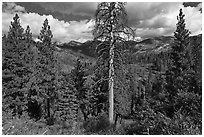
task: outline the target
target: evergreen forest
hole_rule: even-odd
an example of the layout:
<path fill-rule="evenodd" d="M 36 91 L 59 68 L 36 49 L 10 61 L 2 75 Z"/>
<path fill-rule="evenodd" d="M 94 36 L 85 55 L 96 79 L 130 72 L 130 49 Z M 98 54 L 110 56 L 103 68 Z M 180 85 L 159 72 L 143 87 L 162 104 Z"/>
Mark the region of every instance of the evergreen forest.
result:
<path fill-rule="evenodd" d="M 98 4 L 95 14 L 95 24 L 92 34 L 94 39 L 83 43 L 72 41 L 68 43 L 59 44 L 53 40 L 52 28 L 49 24 L 48 19 L 45 19 L 38 36 L 39 41 L 34 41 L 31 28 L 28 26 L 24 29 L 20 23 L 20 17 L 15 13 L 7 34 L 2 36 L 2 134 L 5 135 L 202 135 L 202 34 L 191 36 L 191 32 L 186 28 L 185 16 L 181 8 L 178 12 L 176 28 L 173 36 L 164 36 L 151 38 L 140 41 L 134 41 L 135 32 L 132 28 L 128 26 L 127 14 L 125 8 L 125 3 L 119 2 L 102 2 Z"/>

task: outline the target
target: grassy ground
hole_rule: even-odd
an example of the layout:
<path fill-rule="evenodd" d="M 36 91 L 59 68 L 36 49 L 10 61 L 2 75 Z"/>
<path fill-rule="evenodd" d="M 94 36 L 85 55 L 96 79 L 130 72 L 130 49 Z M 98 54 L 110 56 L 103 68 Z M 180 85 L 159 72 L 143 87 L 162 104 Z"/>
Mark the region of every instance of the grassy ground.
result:
<path fill-rule="evenodd" d="M 9 114 L 3 113 L 2 118 L 2 134 L 5 135 L 99 135 L 118 134 L 123 134 L 120 131 L 121 127 L 117 128 L 117 130 L 113 130 L 109 128 L 109 126 L 107 116 L 101 116 L 98 118 L 91 118 L 86 122 L 79 122 L 74 124 L 73 122 L 69 121 L 67 124 L 59 122 L 56 121 L 55 124 L 50 126 L 46 125 L 46 121 L 43 119 L 36 121 L 34 119 L 30 119 L 25 113 L 21 118 L 12 118 Z"/>
<path fill-rule="evenodd" d="M 33 119 L 29 119 L 26 115 L 20 118 L 15 118 L 13 119 L 7 115 L 3 114 L 2 125 L 3 129 L 2 130 L 2 134 L 5 135 L 146 135 L 151 134 L 155 135 L 162 134 L 166 134 L 171 135 L 169 134 L 188 135 L 194 135 L 198 134 L 198 135 L 202 134 L 200 130 L 192 124 L 188 123 L 186 123 L 187 121 L 183 121 L 181 117 L 176 120 L 172 119 L 168 125 L 169 126 L 165 125 L 165 129 L 163 124 L 163 126 L 158 127 L 155 125 L 157 127 L 151 127 L 139 124 L 139 121 L 127 121 L 123 120 L 122 124 L 118 124 L 116 128 L 110 128 L 108 121 L 107 115 L 102 115 L 98 117 L 93 117 L 88 120 L 89 121 L 84 122 L 72 123 L 70 120 L 65 127 L 65 123 L 56 122 L 54 125 L 50 126 L 46 125 L 46 124 L 45 120 L 34 121 Z M 160 128 L 164 130 L 167 130 L 165 131 L 160 131 Z"/>

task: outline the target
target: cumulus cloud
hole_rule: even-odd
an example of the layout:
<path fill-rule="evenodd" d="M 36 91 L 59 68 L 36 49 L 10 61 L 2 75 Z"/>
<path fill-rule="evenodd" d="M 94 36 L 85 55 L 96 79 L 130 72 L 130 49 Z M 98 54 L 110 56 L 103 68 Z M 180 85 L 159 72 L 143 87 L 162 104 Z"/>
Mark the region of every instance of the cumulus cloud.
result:
<path fill-rule="evenodd" d="M 169 2 L 152 2 L 154 3 L 146 2 L 131 2 L 126 4 L 126 8 L 129 20 L 129 24 L 132 28 L 136 29 L 136 36 L 139 38 L 144 38 L 167 35 L 172 35 L 176 28 L 177 18 L 179 13 L 179 9 L 182 8 L 185 15 L 186 27 L 190 30 L 192 35 L 196 35 L 201 33 L 202 29 L 202 14 L 200 10 L 202 7 L 201 3 L 196 6 L 198 7 L 189 7 L 191 6 L 184 7 L 183 3 Z M 71 21 L 67 22 L 59 20 L 55 18 L 51 15 L 40 15 L 37 13 L 26 13 L 24 7 L 19 6 L 14 3 L 7 3 L 3 4 L 2 25 L 3 33 L 7 32 L 11 21 L 14 15 L 14 11 L 18 13 L 20 17 L 22 26 L 25 28 L 28 24 L 30 26 L 32 31 L 33 35 L 39 35 L 40 30 L 45 18 L 48 18 L 49 23 L 54 36 L 54 40 L 62 42 L 68 42 L 72 40 L 76 40 L 82 42 L 92 39 L 92 34 L 90 33 L 94 25 L 94 19 L 88 20 L 88 19 L 77 21 Z M 90 3 L 85 2 L 83 3 L 60 3 L 41 3 L 39 4 L 48 10 L 56 11 L 68 14 L 72 14 L 84 16 L 93 16 L 97 7 L 97 3 L 92 2 Z"/>
<path fill-rule="evenodd" d="M 196 35 L 201 33 L 202 21 L 202 14 L 199 9 L 203 6 L 199 3 L 197 7 L 185 7 L 184 8 L 183 3 L 171 3 L 167 2 L 163 3 L 156 3 L 152 2 L 154 3 L 128 3 L 127 6 L 127 12 L 129 16 L 129 22 L 131 26 L 137 29 L 136 34 L 137 32 L 137 36 L 144 37 L 151 37 L 165 35 L 172 35 L 176 28 L 177 18 L 177 17 L 179 13 L 179 9 L 182 8 L 185 15 L 186 24 L 186 28 L 190 30 L 192 35 Z"/>
<path fill-rule="evenodd" d="M 192 35 L 196 35 L 201 33 L 202 31 L 202 14 L 199 12 L 197 11 L 200 9 L 191 7 L 185 7 L 184 10 L 185 15 L 186 23 L 187 28 L 191 31 Z"/>
<path fill-rule="evenodd" d="M 53 16 L 51 15 L 42 15 L 42 16 L 36 13 L 27 13 L 17 12 L 20 18 L 21 24 L 23 28 L 26 28 L 27 25 L 29 25 L 34 36 L 35 36 L 39 35 L 42 25 L 45 19 L 47 18 L 53 34 L 54 38 L 55 41 L 64 42 L 68 42 L 72 40 L 76 40 L 82 42 L 86 42 L 84 41 L 92 39 L 92 35 L 90 33 L 94 24 L 94 21 L 92 20 L 71 21 L 70 22 L 60 21 L 57 19 L 53 18 Z M 9 10 L 4 10 L 4 12 L 2 14 L 2 29 L 3 33 L 7 33 L 10 23 L 11 22 L 14 15 L 14 13 L 13 12 L 9 12 Z M 14 4 L 16 3 L 10 3 L 7 5 L 13 5 L 13 7 L 4 9 L 11 9 L 14 7 L 19 7 L 17 8 L 21 7 Z"/>

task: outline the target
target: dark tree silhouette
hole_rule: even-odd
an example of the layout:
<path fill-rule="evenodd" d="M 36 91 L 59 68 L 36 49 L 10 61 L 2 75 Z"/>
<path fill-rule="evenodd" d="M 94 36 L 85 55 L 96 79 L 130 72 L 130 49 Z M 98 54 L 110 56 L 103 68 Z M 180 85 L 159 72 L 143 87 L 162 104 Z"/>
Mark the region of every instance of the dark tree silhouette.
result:
<path fill-rule="evenodd" d="M 171 63 L 171 68 L 166 72 L 167 76 L 166 78 L 167 84 L 166 88 L 168 91 L 170 99 L 170 101 L 173 101 L 174 96 L 180 91 L 178 90 L 185 90 L 183 86 L 184 86 L 184 82 L 183 80 L 184 76 L 184 72 L 187 68 L 188 67 L 186 55 L 186 50 L 189 43 L 189 36 L 190 32 L 185 28 L 185 23 L 184 16 L 181 8 L 180 11 L 178 18 L 177 16 L 178 23 L 177 24 L 177 28 L 174 34 L 174 44 L 172 47 L 170 55 Z"/>
<path fill-rule="evenodd" d="M 32 40 L 32 35 L 31 30 L 29 26 L 30 25 L 28 25 L 25 31 L 25 32 L 24 36 L 26 41 L 29 42 L 33 41 Z"/>

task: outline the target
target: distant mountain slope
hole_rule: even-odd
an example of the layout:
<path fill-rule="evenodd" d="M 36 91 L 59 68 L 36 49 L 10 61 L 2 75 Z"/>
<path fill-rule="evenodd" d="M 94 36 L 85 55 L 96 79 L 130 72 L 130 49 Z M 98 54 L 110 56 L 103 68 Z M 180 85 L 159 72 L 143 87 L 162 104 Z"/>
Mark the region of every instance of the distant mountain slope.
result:
<path fill-rule="evenodd" d="M 171 45 L 173 41 L 173 37 L 167 36 L 161 36 L 163 37 L 158 37 L 147 39 L 144 40 L 139 42 L 133 41 L 128 41 L 126 42 L 131 48 L 134 52 L 145 52 L 155 50 L 159 51 L 164 50 L 165 50 Z M 78 42 L 74 41 L 70 41 L 69 43 L 64 43 L 59 45 L 58 47 L 62 49 L 69 49 L 75 52 L 81 53 L 88 56 L 92 57 L 96 57 L 95 51 L 96 47 L 100 42 L 98 41 L 87 41 L 83 43 Z"/>
<path fill-rule="evenodd" d="M 91 62 L 95 62 L 96 58 L 95 50 L 97 45 L 101 42 L 99 41 L 87 41 L 83 43 L 78 42 L 74 41 L 69 41 L 71 42 L 67 43 L 60 44 L 56 47 L 58 48 L 61 55 L 60 56 L 61 60 L 65 63 L 65 67 L 72 69 L 73 65 L 74 65 L 74 61 L 79 57 Z M 174 41 L 174 37 L 170 36 L 160 36 L 162 37 L 157 37 L 146 39 L 142 41 L 138 42 L 134 41 L 128 41 L 126 42 L 128 47 L 127 48 L 132 51 L 135 59 L 146 58 L 152 57 L 163 52 L 168 52 L 171 48 L 172 45 Z M 197 53 L 201 53 L 196 57 L 200 59 L 202 58 L 202 36 L 201 34 L 199 35 L 190 37 L 190 45 L 191 45 L 193 49 L 194 55 Z"/>
<path fill-rule="evenodd" d="M 173 37 L 169 36 L 160 36 L 162 37 L 157 37 L 146 39 L 140 42 L 137 42 L 133 48 L 137 51 L 137 53 L 153 52 L 157 53 L 163 51 L 167 51 L 171 45 L 172 43 L 173 45 Z"/>
<path fill-rule="evenodd" d="M 128 41 L 126 42 L 130 47 L 133 52 L 138 54 L 141 53 L 147 53 L 151 52 L 158 53 L 162 51 L 168 51 L 172 45 L 174 40 L 174 37 L 170 36 L 161 36 L 159 37 L 150 38 L 139 42 L 133 41 Z M 69 49 L 75 52 L 76 52 L 92 57 L 96 57 L 95 51 L 96 47 L 100 42 L 98 41 L 87 41 L 83 43 L 78 42 L 74 41 L 70 41 L 69 43 L 65 43 L 58 45 L 59 48 L 64 49 Z M 190 37 L 191 41 L 190 39 L 191 46 L 193 44 L 196 38 L 198 39 L 196 40 L 202 42 L 202 36 L 201 34 L 199 35 Z"/>
<path fill-rule="evenodd" d="M 76 42 L 74 41 L 70 41 L 69 43 L 65 43 L 58 45 L 59 48 L 64 49 L 69 49 L 75 52 L 83 54 L 90 57 L 96 57 L 95 50 L 96 46 L 101 42 L 97 41 L 87 41 L 83 43 Z"/>
<path fill-rule="evenodd" d="M 66 72 L 70 72 L 74 67 L 77 59 L 80 58 L 83 62 L 92 63 L 94 64 L 95 62 L 95 58 L 88 56 L 79 52 L 76 52 L 69 49 L 61 49 L 57 47 L 56 55 L 60 63 L 60 64 L 62 71 Z"/>

